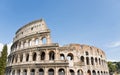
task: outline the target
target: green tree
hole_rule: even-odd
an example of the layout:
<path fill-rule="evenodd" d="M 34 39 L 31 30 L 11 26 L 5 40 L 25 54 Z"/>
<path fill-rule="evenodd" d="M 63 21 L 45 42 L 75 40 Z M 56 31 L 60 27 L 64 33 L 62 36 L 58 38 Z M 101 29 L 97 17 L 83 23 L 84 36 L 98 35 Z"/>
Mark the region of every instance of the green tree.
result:
<path fill-rule="evenodd" d="M 116 64 L 112 62 L 108 62 L 108 65 L 110 74 L 115 72 L 117 69 L 117 68 Z"/>
<path fill-rule="evenodd" d="M 117 68 L 117 72 L 120 73 L 120 62 L 117 62 L 116 64 Z"/>
<path fill-rule="evenodd" d="M 6 67 L 7 57 L 7 45 L 4 45 L 1 53 L 0 62 L 0 75 L 4 75 Z"/>

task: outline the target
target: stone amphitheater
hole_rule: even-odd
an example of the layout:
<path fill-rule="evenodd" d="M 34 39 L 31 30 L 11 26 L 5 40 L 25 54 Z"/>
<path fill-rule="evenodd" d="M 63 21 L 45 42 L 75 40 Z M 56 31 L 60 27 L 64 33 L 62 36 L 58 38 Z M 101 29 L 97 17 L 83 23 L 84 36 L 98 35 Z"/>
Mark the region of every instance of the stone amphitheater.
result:
<path fill-rule="evenodd" d="M 14 38 L 13 39 L 13 43 L 11 47 L 11 51 L 8 57 L 8 60 L 6 70 L 6 75 L 109 75 L 109 73 L 106 58 L 105 53 L 100 49 L 93 46 L 77 44 L 70 44 L 60 47 L 58 43 L 52 43 L 51 39 L 50 30 L 43 19 L 39 19 L 41 20 L 36 20 L 29 23 L 20 28 L 16 33 Z"/>

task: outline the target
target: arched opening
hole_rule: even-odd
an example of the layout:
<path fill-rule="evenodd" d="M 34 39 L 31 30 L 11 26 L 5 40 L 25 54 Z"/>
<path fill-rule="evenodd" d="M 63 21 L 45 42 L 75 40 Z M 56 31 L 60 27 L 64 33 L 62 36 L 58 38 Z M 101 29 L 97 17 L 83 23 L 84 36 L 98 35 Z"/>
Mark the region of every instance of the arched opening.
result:
<path fill-rule="evenodd" d="M 43 69 L 39 69 L 39 75 L 44 75 L 44 70 Z"/>
<path fill-rule="evenodd" d="M 97 71 L 98 75 L 100 75 L 100 74 L 99 70 L 98 73 Z"/>
<path fill-rule="evenodd" d="M 60 54 L 60 58 L 61 60 L 65 60 L 65 58 L 64 54 Z"/>
<path fill-rule="evenodd" d="M 86 51 L 85 54 L 88 55 L 90 54 Z"/>
<path fill-rule="evenodd" d="M 26 42 L 24 40 L 23 44 L 23 48 L 27 47 L 26 46 Z"/>
<path fill-rule="evenodd" d="M 97 66 L 98 64 L 98 62 L 96 57 L 95 60 Z"/>
<path fill-rule="evenodd" d="M 54 60 L 55 58 L 55 54 L 52 50 L 50 53 L 49 51 L 49 60 Z"/>
<path fill-rule="evenodd" d="M 34 51 L 33 56 L 33 61 L 37 61 L 36 60 L 37 55 Z"/>
<path fill-rule="evenodd" d="M 86 57 L 86 64 L 89 65 L 89 57 Z"/>
<path fill-rule="evenodd" d="M 84 62 L 84 56 L 81 56 L 80 60 L 82 61 L 80 62 Z"/>
<path fill-rule="evenodd" d="M 59 73 L 58 71 L 59 75 L 65 75 L 65 73 L 64 69 L 59 69 Z"/>
<path fill-rule="evenodd" d="M 12 64 L 14 61 L 14 54 L 12 57 Z"/>
<path fill-rule="evenodd" d="M 103 75 L 103 72 L 101 70 L 101 75 Z"/>
<path fill-rule="evenodd" d="M 28 46 L 32 46 L 32 41 L 31 38 L 28 42 Z"/>
<path fill-rule="evenodd" d="M 91 71 L 89 69 L 87 72 L 87 75 L 91 75 Z"/>
<path fill-rule="evenodd" d="M 83 75 L 83 71 L 82 70 L 78 70 L 77 73 L 77 75 Z"/>
<path fill-rule="evenodd" d="M 96 74 L 95 70 L 92 71 L 93 75 L 97 75 Z"/>
<path fill-rule="evenodd" d="M 75 75 L 74 71 L 71 69 L 70 70 L 70 75 Z"/>
<path fill-rule="evenodd" d="M 94 60 L 92 56 L 91 59 L 91 64 L 94 65 Z"/>
<path fill-rule="evenodd" d="M 33 69 L 31 69 L 30 75 L 35 75 L 35 70 Z"/>
<path fill-rule="evenodd" d="M 11 73 L 11 70 L 9 70 L 8 73 L 8 75 L 12 74 Z"/>
<path fill-rule="evenodd" d="M 39 38 L 35 39 L 35 45 L 38 45 L 39 43 L 39 39 L 37 39 Z"/>
<path fill-rule="evenodd" d="M 67 56 L 67 60 L 73 60 L 73 54 L 71 53 L 70 52 Z"/>
<path fill-rule="evenodd" d="M 45 60 L 45 52 L 42 52 L 41 55 L 41 60 Z"/>
<path fill-rule="evenodd" d="M 47 43 L 45 36 L 42 40 L 42 44 L 46 44 L 46 41 Z"/>
<path fill-rule="evenodd" d="M 23 75 L 27 75 L 27 70 L 25 69 L 24 68 Z"/>
<path fill-rule="evenodd" d="M 15 75 L 15 70 L 13 70 L 12 75 Z"/>
<path fill-rule="evenodd" d="M 105 71 L 104 70 L 104 75 L 106 75 Z"/>
<path fill-rule="evenodd" d="M 29 61 L 29 54 L 26 54 L 26 61 Z"/>
<path fill-rule="evenodd" d="M 20 62 L 24 61 L 23 60 L 23 54 L 21 54 L 20 57 Z"/>
<path fill-rule="evenodd" d="M 48 75 L 54 75 L 54 70 L 53 69 L 49 69 L 48 71 Z"/>
<path fill-rule="evenodd" d="M 15 63 L 17 63 L 18 55 L 16 55 L 15 58 Z"/>
<path fill-rule="evenodd" d="M 20 70 L 17 70 L 17 75 L 20 75 Z"/>
<path fill-rule="evenodd" d="M 101 65 L 101 61 L 99 57 L 99 65 Z"/>

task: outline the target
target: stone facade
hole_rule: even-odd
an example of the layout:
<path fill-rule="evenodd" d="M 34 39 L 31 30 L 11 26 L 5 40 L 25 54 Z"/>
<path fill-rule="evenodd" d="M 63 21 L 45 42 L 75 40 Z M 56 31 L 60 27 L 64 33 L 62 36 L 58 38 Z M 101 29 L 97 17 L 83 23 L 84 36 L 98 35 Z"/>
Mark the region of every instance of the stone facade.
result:
<path fill-rule="evenodd" d="M 60 47 L 58 43 L 52 43 L 50 33 L 50 31 L 47 26 L 44 20 L 42 19 L 28 23 L 17 31 L 15 36 L 13 40 L 13 44 L 11 47 L 11 51 L 9 56 L 8 57 L 8 61 L 6 69 L 6 75 L 109 75 L 107 63 L 105 54 L 102 50 L 92 46 L 87 45 L 75 44 L 70 44 Z"/>

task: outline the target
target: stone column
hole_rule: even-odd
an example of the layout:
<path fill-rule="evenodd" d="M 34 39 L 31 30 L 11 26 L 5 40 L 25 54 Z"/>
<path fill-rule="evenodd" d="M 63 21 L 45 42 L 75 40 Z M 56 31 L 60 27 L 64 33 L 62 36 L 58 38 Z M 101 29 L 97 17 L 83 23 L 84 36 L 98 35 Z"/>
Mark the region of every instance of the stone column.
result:
<path fill-rule="evenodd" d="M 18 53 L 18 64 L 20 61 L 20 55 Z"/>
<path fill-rule="evenodd" d="M 20 74 L 21 75 L 23 75 L 23 69 L 21 67 Z"/>
<path fill-rule="evenodd" d="M 23 41 L 21 41 L 21 48 L 23 48 Z"/>
<path fill-rule="evenodd" d="M 93 65 L 91 63 L 91 58 L 89 57 L 88 56 L 89 60 L 89 65 Z"/>
<path fill-rule="evenodd" d="M 56 49 L 55 52 L 55 60 L 58 60 L 58 53 L 57 55 L 58 51 Z"/>
<path fill-rule="evenodd" d="M 48 75 L 48 73 L 47 68 L 44 68 L 44 75 Z"/>
<path fill-rule="evenodd" d="M 12 75 L 13 70 L 11 69 L 10 75 Z"/>
<path fill-rule="evenodd" d="M 35 75 L 39 75 L 38 70 L 38 68 L 36 68 L 35 71 Z"/>
<path fill-rule="evenodd" d="M 26 47 L 30 46 L 29 45 L 29 40 L 26 40 Z"/>
<path fill-rule="evenodd" d="M 50 44 L 51 43 L 51 39 L 50 34 L 48 34 L 46 40 L 47 38 L 47 44 Z"/>
<path fill-rule="evenodd" d="M 31 63 L 32 59 L 32 52 L 30 50 L 29 55 L 29 60 Z"/>
<path fill-rule="evenodd" d="M 30 75 L 30 68 L 28 68 L 27 71 L 27 75 Z"/>
<path fill-rule="evenodd" d="M 53 75 L 58 75 L 58 68 L 56 66 L 55 70 L 55 74 Z"/>
<path fill-rule="evenodd" d="M 69 75 L 69 69 L 66 67 L 65 75 Z"/>
<path fill-rule="evenodd" d="M 35 38 L 32 38 L 32 46 L 36 45 L 35 44 Z"/>
<path fill-rule="evenodd" d="M 49 60 L 49 54 L 47 50 L 45 52 L 45 60 Z"/>
<path fill-rule="evenodd" d="M 84 64 L 87 65 L 86 62 L 86 57 L 84 56 L 83 55 L 84 59 Z"/>
<path fill-rule="evenodd" d="M 17 68 L 15 71 L 15 75 L 17 75 Z"/>
<path fill-rule="evenodd" d="M 40 52 L 37 52 L 37 61 L 41 60 L 40 59 Z"/>
<path fill-rule="evenodd" d="M 39 45 L 42 45 L 42 39 L 43 38 L 39 37 Z"/>
<path fill-rule="evenodd" d="M 26 62 L 26 55 L 27 54 L 23 53 L 23 62 Z"/>

